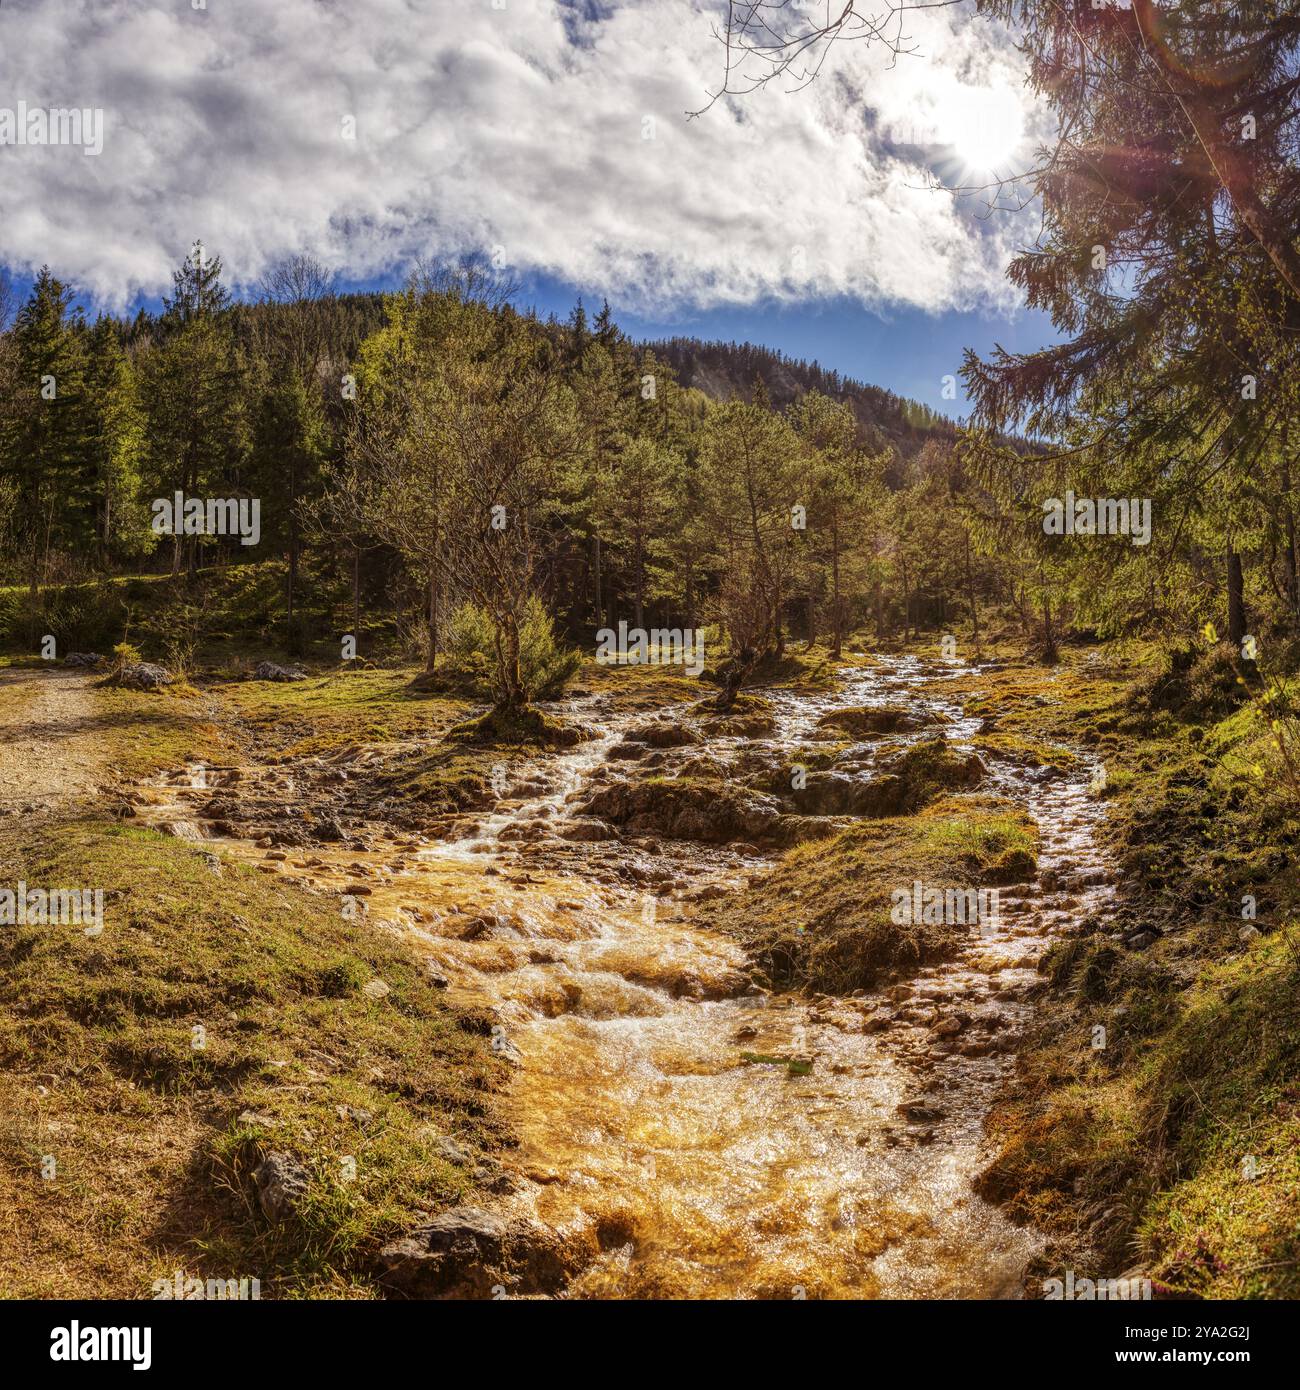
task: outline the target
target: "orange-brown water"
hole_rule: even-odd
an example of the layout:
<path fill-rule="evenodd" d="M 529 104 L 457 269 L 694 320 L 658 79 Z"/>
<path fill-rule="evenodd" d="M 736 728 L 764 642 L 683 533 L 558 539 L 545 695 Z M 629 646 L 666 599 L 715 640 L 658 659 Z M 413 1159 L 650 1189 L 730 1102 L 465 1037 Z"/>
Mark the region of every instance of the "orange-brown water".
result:
<path fill-rule="evenodd" d="M 710 883 L 739 885 L 763 866 L 757 855 L 691 845 L 585 848 L 555 838 L 583 787 L 602 772 L 627 722 L 588 702 L 568 710 L 603 729 L 597 740 L 508 774 L 533 789 L 467 826 L 463 838 L 423 846 L 401 837 L 368 853 L 339 849 L 292 851 L 276 869 L 331 890 L 364 881 L 371 922 L 395 924 L 447 976 L 454 996 L 488 1007 L 499 1021 L 496 1045 L 518 1063 L 509 1103 L 519 1140 L 517 1191 L 502 1201 L 560 1227 L 598 1222 L 605 1252 L 569 1289 L 578 1297 L 1014 1297 L 1039 1239 L 972 1194 L 971 1181 L 982 1163 L 982 1119 L 1011 1059 L 1006 1049 L 974 1057 L 934 1048 L 926 1014 L 949 1005 L 995 1014 L 1009 1038 L 1029 1011 L 1023 995 L 1052 931 L 1069 916 L 1098 907 L 1109 890 L 1091 831 L 1099 812 L 1082 781 L 1041 781 L 1008 763 L 990 766 L 992 785 L 1039 822 L 1041 868 L 1073 873 L 1074 896 L 1034 889 L 1005 898 L 997 927 L 980 929 L 957 960 L 927 969 L 897 994 L 838 1000 L 768 995 L 752 985 L 736 943 L 690 925 L 688 899 Z M 947 737 L 960 747 L 975 730 L 943 685 L 960 668 L 893 657 L 868 670 L 847 670 L 835 695 L 767 691 L 778 717 L 774 736 L 742 742 L 746 752 L 791 762 L 821 716 L 837 706 L 913 702 L 945 716 Z M 156 786 L 146 816 L 154 822 L 191 818 L 190 801 L 230 774 L 189 768 Z M 292 796 L 292 773 L 247 767 L 240 779 Z M 811 1071 L 743 1061 L 741 1053 L 809 1057 Z M 271 867 L 249 841 L 206 842 Z M 623 855 L 636 860 L 636 883 L 615 872 Z M 737 752 L 742 740 L 718 740 L 713 752 Z"/>

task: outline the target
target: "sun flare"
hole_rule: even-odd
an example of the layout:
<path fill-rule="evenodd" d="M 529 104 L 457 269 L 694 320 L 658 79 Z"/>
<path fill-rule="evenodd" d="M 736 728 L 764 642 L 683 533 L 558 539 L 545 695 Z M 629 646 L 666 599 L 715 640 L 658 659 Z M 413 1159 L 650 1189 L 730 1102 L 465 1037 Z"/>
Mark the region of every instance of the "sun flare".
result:
<path fill-rule="evenodd" d="M 943 121 L 948 143 L 966 168 L 972 172 L 1003 172 L 1013 160 L 1025 137 L 1024 111 L 1014 92 L 1005 87 L 992 88 L 964 88 L 955 93 L 944 111 Z"/>

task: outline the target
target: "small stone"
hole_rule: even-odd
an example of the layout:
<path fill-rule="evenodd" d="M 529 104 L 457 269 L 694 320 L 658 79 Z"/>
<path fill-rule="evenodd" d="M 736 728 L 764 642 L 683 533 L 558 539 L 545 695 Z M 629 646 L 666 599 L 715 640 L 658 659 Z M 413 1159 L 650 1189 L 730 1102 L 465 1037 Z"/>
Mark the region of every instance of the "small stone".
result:
<path fill-rule="evenodd" d="M 306 1192 L 310 1175 L 304 1166 L 293 1156 L 279 1151 L 271 1151 L 252 1174 L 261 1207 L 268 1220 L 277 1223 L 283 1222 L 293 1215 L 299 1202 Z"/>

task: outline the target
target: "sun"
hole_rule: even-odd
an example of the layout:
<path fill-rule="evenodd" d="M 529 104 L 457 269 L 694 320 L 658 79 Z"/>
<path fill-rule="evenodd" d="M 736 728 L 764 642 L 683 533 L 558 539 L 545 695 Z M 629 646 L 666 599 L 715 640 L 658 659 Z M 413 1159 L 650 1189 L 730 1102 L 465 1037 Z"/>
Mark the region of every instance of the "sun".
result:
<path fill-rule="evenodd" d="M 945 106 L 942 117 L 947 143 L 969 174 L 1000 174 L 1006 172 L 1025 139 L 1025 117 L 1023 108 L 1015 93 L 1008 87 L 963 88 L 956 91 Z"/>

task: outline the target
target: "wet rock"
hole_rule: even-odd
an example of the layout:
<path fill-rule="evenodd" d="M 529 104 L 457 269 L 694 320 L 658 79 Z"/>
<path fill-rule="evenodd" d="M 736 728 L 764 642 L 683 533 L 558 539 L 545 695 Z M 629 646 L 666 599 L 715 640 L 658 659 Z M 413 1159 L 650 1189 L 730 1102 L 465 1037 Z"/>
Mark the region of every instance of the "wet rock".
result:
<path fill-rule="evenodd" d="M 380 1283 L 392 1293 L 409 1298 L 491 1298 L 498 1287 L 511 1294 L 559 1293 L 572 1275 L 598 1252 L 594 1237 L 565 1236 L 529 1217 L 508 1218 L 481 1208 L 462 1206 L 446 1212 L 403 1238 L 384 1246 L 379 1253 Z"/>
<path fill-rule="evenodd" d="M 919 1124 L 926 1123 L 932 1123 L 945 1117 L 945 1111 L 924 1101 L 914 1100 L 908 1100 L 900 1104 L 896 1111 L 911 1123 Z"/>
<path fill-rule="evenodd" d="M 549 838 L 549 832 L 546 826 L 533 822 L 528 823 L 507 825 L 500 832 L 497 837 L 500 842 L 533 843 Z"/>
<path fill-rule="evenodd" d="M 497 914 L 485 913 L 470 918 L 461 928 L 458 933 L 458 939 L 468 941 L 478 940 L 491 934 L 502 926 L 507 925 Z"/>
<path fill-rule="evenodd" d="M 630 730 L 623 741 L 656 749 L 665 749 L 696 745 L 703 741 L 700 733 L 690 726 L 674 720 L 658 719 Z"/>
<path fill-rule="evenodd" d="M 782 813 L 772 797 L 753 794 L 732 784 L 707 780 L 655 779 L 637 783 L 619 782 L 598 789 L 581 809 L 585 816 L 596 816 L 634 833 L 656 833 L 668 838 L 721 843 L 737 840 L 778 842 L 777 828 Z"/>
<path fill-rule="evenodd" d="M 564 840 L 581 842 L 604 841 L 618 838 L 616 832 L 606 822 L 590 817 L 581 817 L 557 827 L 556 833 Z"/>
<path fill-rule="evenodd" d="M 775 732 L 775 719 L 772 714 L 760 711 L 749 711 L 712 719 L 706 724 L 707 732 L 710 737 L 718 737 L 751 739 L 769 737 Z"/>
<path fill-rule="evenodd" d="M 818 721 L 818 728 L 844 732 L 856 737 L 914 731 L 934 722 L 934 717 L 927 712 L 894 707 L 883 706 L 879 707 L 850 707 L 830 712 Z"/>
<path fill-rule="evenodd" d="M 292 1155 L 276 1150 L 266 1155 L 252 1175 L 262 1211 L 271 1222 L 280 1223 L 291 1218 L 307 1190 L 309 1179 L 308 1170 Z"/>
<path fill-rule="evenodd" d="M 626 741 L 616 745 L 609 750 L 608 756 L 614 759 L 632 761 L 639 759 L 646 755 L 649 751 L 647 745 Z"/>
<path fill-rule="evenodd" d="M 893 776 L 871 779 L 854 778 L 837 771 L 809 773 L 804 788 L 793 793 L 794 801 L 803 814 L 813 816 L 839 816 L 846 815 L 880 817 L 900 814 L 907 800 L 908 788 L 903 779 Z"/>

